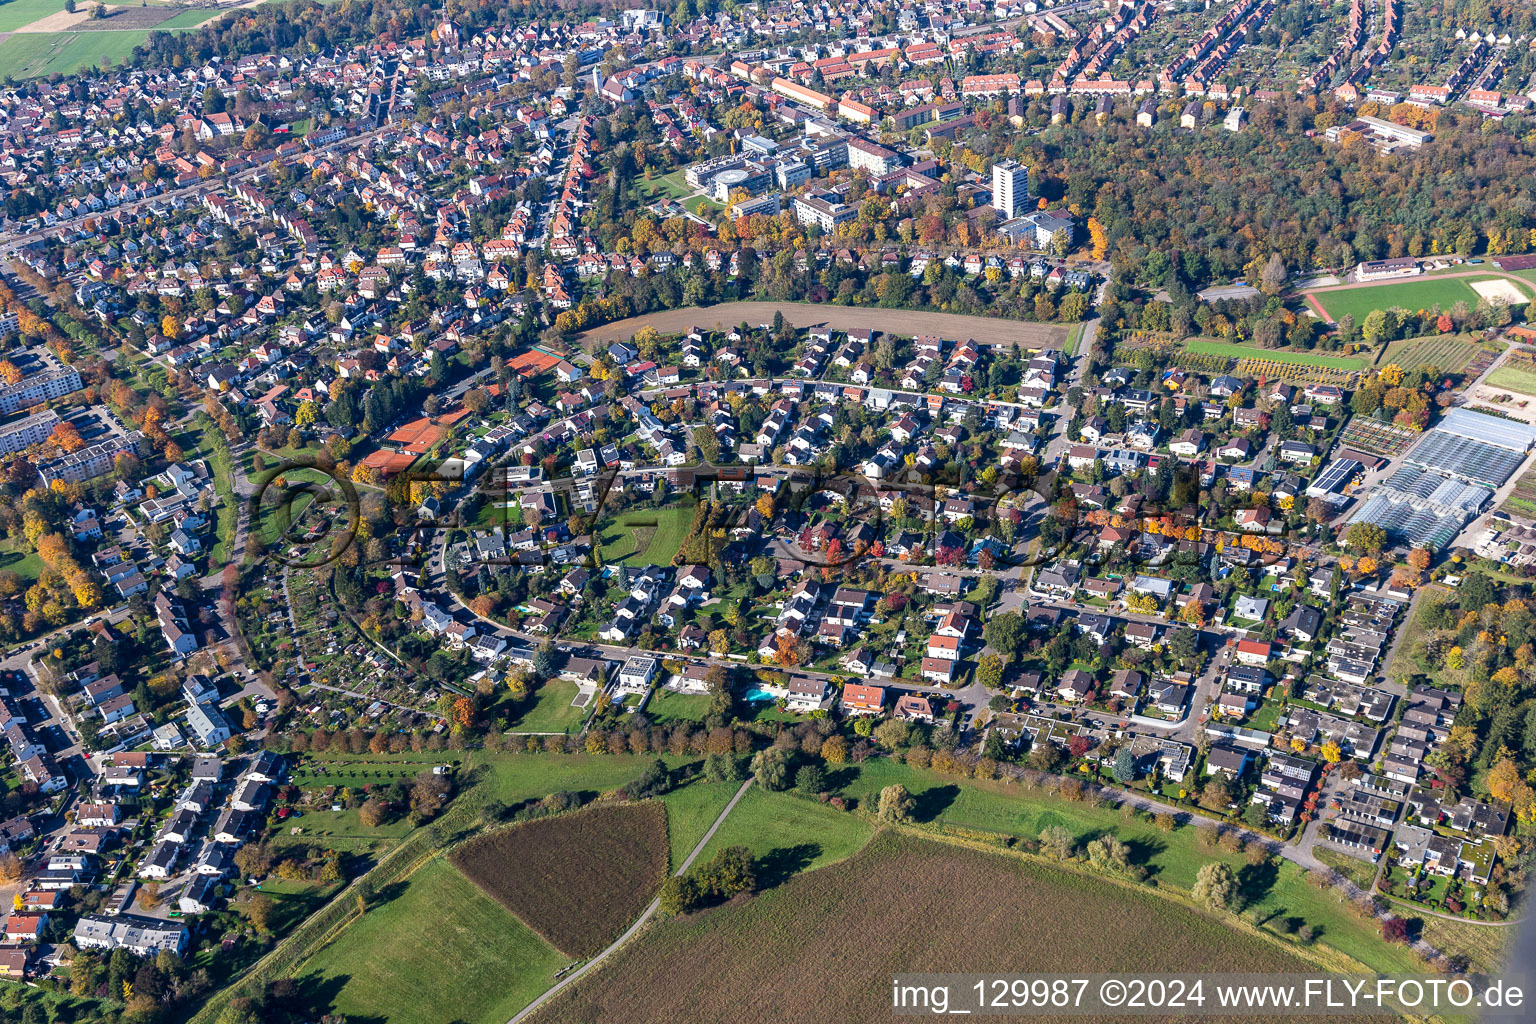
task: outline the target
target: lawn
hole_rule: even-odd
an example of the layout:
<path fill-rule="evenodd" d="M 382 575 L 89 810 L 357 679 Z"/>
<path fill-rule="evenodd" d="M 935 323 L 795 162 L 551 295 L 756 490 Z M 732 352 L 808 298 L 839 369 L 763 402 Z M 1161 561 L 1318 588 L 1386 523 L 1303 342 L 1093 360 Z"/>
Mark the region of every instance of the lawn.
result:
<path fill-rule="evenodd" d="M 1523 394 L 1536 396 L 1536 371 L 1506 363 L 1493 371 L 1484 381 L 1487 385 Z"/>
<path fill-rule="evenodd" d="M 637 192 L 648 200 L 653 200 L 664 195 L 678 200 L 694 191 L 686 184 L 682 171 L 675 171 L 668 174 L 655 177 L 648 181 L 642 180 L 634 183 Z"/>
<path fill-rule="evenodd" d="M 238 499 L 233 490 L 230 460 L 220 449 L 214 449 L 207 455 L 219 501 L 216 516 L 215 541 L 211 550 L 208 565 L 209 572 L 220 569 L 228 563 L 230 552 L 227 547 L 236 539 L 239 512 Z"/>
<path fill-rule="evenodd" d="M 704 196 L 694 196 L 684 202 L 684 207 L 691 213 L 707 218 L 708 214 L 722 209 L 721 205 Z"/>
<path fill-rule="evenodd" d="M 660 800 L 666 806 L 671 870 L 675 871 L 702 837 L 740 786 L 736 782 L 711 783 L 699 779 L 663 795 Z"/>
<path fill-rule="evenodd" d="M 0 544 L 0 571 L 15 572 L 25 580 L 35 581 L 44 569 L 44 565 L 40 557 L 26 545 L 20 537 L 13 537 Z"/>
<path fill-rule="evenodd" d="M 591 709 L 591 703 L 584 707 L 573 706 L 571 702 L 581 692 L 575 683 L 552 678 L 540 686 L 526 710 L 512 726 L 512 731 L 540 733 L 566 733 L 579 730 L 587 714 Z"/>
<path fill-rule="evenodd" d="M 1378 309 L 1401 308 L 1416 310 L 1438 307 L 1445 310 L 1464 300 L 1471 307 L 1476 307 L 1480 297 L 1472 287 L 1470 278 L 1426 278 L 1414 280 L 1388 283 L 1368 287 L 1309 293 L 1323 307 L 1335 322 L 1346 315 L 1353 315 L 1357 324 L 1362 324 L 1371 312 Z M 1495 276 L 1477 280 L 1502 280 Z"/>
<path fill-rule="evenodd" d="M 313 845 L 356 852 L 377 852 L 394 846 L 412 829 L 408 815 L 402 814 L 373 828 L 368 828 L 361 823 L 357 809 L 346 809 L 339 811 L 324 810 L 305 810 L 301 818 L 287 822 L 273 833 L 272 840 L 275 845 L 281 846 L 289 843 Z"/>
<path fill-rule="evenodd" d="M 1275 731 L 1276 723 L 1282 709 L 1280 702 L 1275 700 L 1266 700 L 1253 712 L 1249 720 L 1245 723 L 1245 727 L 1267 732 Z"/>
<path fill-rule="evenodd" d="M 1371 890 L 1377 871 L 1377 865 L 1319 844 L 1312 850 L 1319 860 L 1343 875 L 1356 885 L 1367 891 Z"/>
<path fill-rule="evenodd" d="M 1274 362 L 1318 367 L 1347 371 L 1363 369 L 1367 364 L 1367 360 L 1359 358 L 1332 356 L 1306 351 L 1293 351 L 1281 349 L 1263 349 L 1256 346 L 1214 341 L 1191 341 L 1186 343 L 1185 350 L 1199 354 L 1208 354 L 1241 359 L 1246 358 L 1270 360 Z"/>
<path fill-rule="evenodd" d="M 707 716 L 711 698 L 706 695 L 678 693 L 659 688 L 652 696 L 645 709 L 649 717 L 658 722 L 667 721 L 681 721 L 702 722 Z"/>
<path fill-rule="evenodd" d="M 1065 353 L 1069 356 L 1075 356 L 1084 330 L 1084 325 L 1080 323 L 1072 325 L 1069 329 L 1067 340 L 1064 347 Z"/>
<path fill-rule="evenodd" d="M 452 1019 L 472 1024 L 501 1024 L 552 984 L 554 972 L 570 962 L 444 860 L 434 858 L 412 875 L 397 895 L 358 918 L 295 972 L 306 995 L 353 1019 L 388 1020 L 393 1024 L 442 1024 L 450 1007 Z"/>
<path fill-rule="evenodd" d="M 580 792 L 593 796 L 637 780 L 654 758 L 650 756 L 574 754 L 525 754 L 480 752 L 473 757 L 475 766 L 485 765 L 487 772 L 477 787 L 486 799 L 512 804 L 564 790 Z M 685 757 L 662 756 L 663 760 L 674 768 L 691 760 Z"/>
<path fill-rule="evenodd" d="M 224 12 L 204 8 L 181 12 L 154 27 L 159 30 L 184 29 L 196 28 L 207 22 L 215 20 L 223 16 Z"/>
<path fill-rule="evenodd" d="M 112 66 L 122 63 L 136 47 L 145 44 L 149 33 L 143 30 L 97 31 L 24 34 L 13 34 L 0 43 L 0 65 L 15 79 L 38 77 L 54 73 L 72 74 L 84 66 Z"/>
<path fill-rule="evenodd" d="M 1294 972 L 1308 969 L 1304 960 L 1263 938 L 1174 903 L 1106 881 L 1006 856 L 886 832 L 855 858 L 731 905 L 657 924 L 591 975 L 571 986 L 532 1018 L 538 1024 L 659 1021 L 700 1022 L 764 1019 L 762 1007 L 772 1007 L 771 1019 L 782 1024 L 886 1020 L 889 1016 L 891 973 L 956 971 L 1105 972 L 1145 969 L 1150 963 L 1169 973 L 1208 971 Z"/>
<path fill-rule="evenodd" d="M 631 565 L 670 564 L 688 533 L 693 521 L 694 509 L 690 506 L 666 506 L 653 510 L 635 510 L 627 512 L 602 528 L 600 535 L 603 560 L 605 564 L 620 562 Z"/>
<path fill-rule="evenodd" d="M 869 839 L 874 829 L 865 819 L 793 793 L 770 792 L 755 786 L 749 789 L 701 854 L 704 861 L 728 846 L 743 845 L 763 861 L 758 871 L 772 882 L 782 881 L 792 875 L 839 861 L 855 854 Z"/>
<path fill-rule="evenodd" d="M 668 864 L 667 815 L 660 803 L 647 802 L 636 804 L 610 804 L 508 827 L 477 837 L 453 851 L 450 862 L 486 893 L 556 948 L 573 957 L 592 957 L 615 939 L 646 907 L 666 876 Z"/>

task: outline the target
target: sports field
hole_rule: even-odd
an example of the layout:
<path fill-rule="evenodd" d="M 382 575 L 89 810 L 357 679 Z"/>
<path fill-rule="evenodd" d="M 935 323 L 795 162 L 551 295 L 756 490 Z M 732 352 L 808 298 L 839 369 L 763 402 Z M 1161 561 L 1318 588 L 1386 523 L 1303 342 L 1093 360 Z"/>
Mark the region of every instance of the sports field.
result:
<path fill-rule="evenodd" d="M 1481 297 L 1473 285 L 1486 282 L 1508 282 L 1508 278 L 1490 276 L 1486 277 L 1431 277 L 1359 287 L 1348 287 L 1307 293 L 1310 298 L 1322 306 L 1330 319 L 1336 322 L 1345 315 L 1352 315 L 1359 326 L 1371 312 L 1379 309 L 1402 308 L 1412 310 L 1439 308 L 1447 310 L 1459 302 L 1465 302 L 1475 308 Z M 1530 286 L 1524 286 L 1529 299 Z"/>
<path fill-rule="evenodd" d="M 1364 358 L 1333 356 L 1305 351 L 1294 351 L 1281 349 L 1269 350 L 1255 346 L 1213 341 L 1191 341 L 1186 344 L 1186 350 L 1194 353 L 1215 355 L 1241 359 L 1262 359 L 1282 363 L 1347 371 L 1363 369 L 1368 363 Z"/>

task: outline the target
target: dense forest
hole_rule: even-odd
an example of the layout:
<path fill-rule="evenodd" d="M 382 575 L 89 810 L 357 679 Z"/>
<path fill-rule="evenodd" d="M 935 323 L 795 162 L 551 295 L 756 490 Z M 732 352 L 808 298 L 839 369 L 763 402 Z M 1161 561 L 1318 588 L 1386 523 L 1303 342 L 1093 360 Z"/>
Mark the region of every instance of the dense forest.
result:
<path fill-rule="evenodd" d="M 1435 142 L 1421 149 L 1382 156 L 1364 145 L 1340 147 L 1323 141 L 1319 130 L 1348 116 L 1307 101 L 1290 100 L 1276 104 L 1255 104 L 1250 128 L 1242 133 L 1146 130 L 1124 120 L 1091 130 L 1071 123 L 1029 137 L 998 130 L 991 135 L 992 156 L 1013 156 L 1038 169 L 1039 192 L 1105 225 L 1111 258 L 1147 285 L 1162 286 L 1177 265 L 1192 284 L 1241 277 L 1251 263 L 1277 251 L 1291 269 L 1347 266 L 1362 259 L 1467 251 L 1524 252 L 1531 249 L 1536 207 L 1536 135 L 1512 118 L 1490 133 L 1479 115 L 1441 110 L 1434 126 Z"/>

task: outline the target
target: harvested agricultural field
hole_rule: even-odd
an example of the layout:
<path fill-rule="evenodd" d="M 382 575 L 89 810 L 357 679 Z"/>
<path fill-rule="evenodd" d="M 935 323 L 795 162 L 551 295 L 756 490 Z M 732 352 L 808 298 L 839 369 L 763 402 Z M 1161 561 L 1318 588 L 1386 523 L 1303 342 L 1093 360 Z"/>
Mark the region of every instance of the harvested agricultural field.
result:
<path fill-rule="evenodd" d="M 1303 971 L 1310 966 L 1284 949 L 1171 901 L 1094 878 L 1011 857 L 885 832 L 859 854 L 836 865 L 797 876 L 776 889 L 690 917 L 661 921 L 536 1013 L 535 1024 L 617 1024 L 710 1022 L 769 1018 L 782 1024 L 885 1020 L 890 1016 L 890 975 L 908 971 L 1114 972 L 1157 963 L 1159 971 Z"/>
<path fill-rule="evenodd" d="M 590 351 L 620 340 L 629 340 L 645 325 L 665 334 L 683 333 L 693 326 L 730 328 L 744 321 L 750 325 L 773 322 L 775 312 L 782 312 L 788 322 L 797 327 L 825 324 L 836 331 L 863 328 L 905 336 L 932 334 L 952 339 L 971 338 L 981 345 L 1016 345 L 1029 350 L 1064 346 L 1068 332 L 1068 325 L 1029 322 L 937 312 L 770 301 L 744 301 L 704 307 L 697 306 L 655 312 L 615 322 L 580 333 L 573 338 L 573 343 Z"/>
<path fill-rule="evenodd" d="M 637 918 L 657 892 L 667 872 L 669 853 L 666 813 L 661 803 L 605 805 L 507 828 L 476 838 L 455 851 L 449 859 L 474 883 L 560 951 L 574 957 L 587 957 L 601 950 Z"/>

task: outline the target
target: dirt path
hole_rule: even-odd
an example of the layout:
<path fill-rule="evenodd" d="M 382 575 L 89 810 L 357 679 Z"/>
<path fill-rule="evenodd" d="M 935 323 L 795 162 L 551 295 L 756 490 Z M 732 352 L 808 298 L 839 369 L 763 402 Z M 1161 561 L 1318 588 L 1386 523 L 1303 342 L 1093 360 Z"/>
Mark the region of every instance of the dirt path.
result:
<path fill-rule="evenodd" d="M 1032 349 L 1065 346 L 1068 325 L 1035 323 L 946 313 L 803 303 L 780 303 L 768 301 L 747 301 L 704 307 L 688 307 L 629 318 L 583 332 L 574 339 L 577 345 L 591 352 L 596 345 L 631 339 L 642 326 L 650 326 L 663 333 L 679 333 L 692 326 L 727 329 L 744 321 L 750 325 L 773 322 L 774 313 L 782 311 L 787 321 L 797 327 L 825 324 L 836 330 L 867 328 L 904 335 L 935 334 L 954 339 L 971 338 L 983 345 L 1012 345 Z"/>

